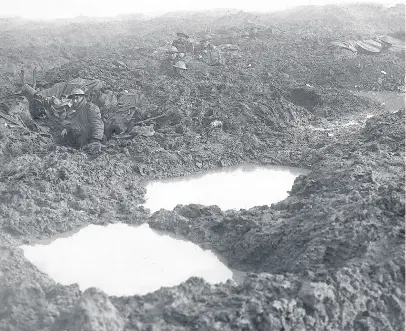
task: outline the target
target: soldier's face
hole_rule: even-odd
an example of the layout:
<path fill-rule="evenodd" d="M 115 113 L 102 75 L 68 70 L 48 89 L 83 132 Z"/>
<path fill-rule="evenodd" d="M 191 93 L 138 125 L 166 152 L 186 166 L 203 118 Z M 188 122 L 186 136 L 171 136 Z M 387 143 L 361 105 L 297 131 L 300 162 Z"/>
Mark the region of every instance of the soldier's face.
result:
<path fill-rule="evenodd" d="M 174 60 L 175 58 L 176 60 L 176 53 L 170 53 L 169 55 L 170 59 Z"/>
<path fill-rule="evenodd" d="M 79 95 L 76 95 L 72 96 L 72 102 L 73 106 L 77 106 L 82 101 L 84 97 Z"/>

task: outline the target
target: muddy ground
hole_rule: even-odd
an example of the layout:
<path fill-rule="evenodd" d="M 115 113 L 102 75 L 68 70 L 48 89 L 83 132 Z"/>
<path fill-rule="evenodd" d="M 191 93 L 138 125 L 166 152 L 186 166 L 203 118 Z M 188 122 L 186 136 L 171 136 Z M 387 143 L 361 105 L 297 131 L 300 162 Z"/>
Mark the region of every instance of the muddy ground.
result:
<path fill-rule="evenodd" d="M 151 54 L 171 32 L 188 24 L 193 33 L 204 30 L 208 21 L 219 30 L 232 31 L 243 16 L 253 19 L 251 14 L 239 13 L 223 17 L 192 16 L 176 20 L 169 16 L 151 21 L 130 21 L 90 24 L 84 32 L 78 22 L 49 29 L 30 23 L 30 33 L 36 36 L 32 48 L 42 48 L 35 61 L 22 43 L 24 23 L 2 23 L 10 57 L 1 59 L 9 64 L 0 74 L 2 96 L 13 90 L 19 66 L 43 65 L 39 77 L 49 84 L 76 76 L 98 78 L 107 83 L 103 93 L 115 93 L 134 87 L 136 79 L 142 78 L 146 116 L 153 116 L 165 111 L 171 114 L 156 122 L 155 135 L 124 140 L 110 140 L 103 146 L 89 146 L 81 150 L 56 145 L 52 140 L 7 126 L 0 119 L 0 251 L 0 330 L 70 330 L 403 330 L 405 304 L 404 151 L 405 109 L 388 112 L 382 104 L 356 94 L 354 89 L 396 91 L 404 85 L 404 57 L 390 53 L 379 56 L 363 55 L 346 59 L 338 58 L 326 48 L 326 40 L 367 33 L 372 17 L 378 18 L 373 33 L 383 34 L 397 32 L 396 18 L 404 21 L 404 6 L 389 10 L 373 7 L 342 9 L 339 21 L 331 19 L 335 10 L 311 11 L 270 17 L 284 29 L 282 34 L 264 35 L 257 40 L 238 41 L 241 52 L 228 55 L 228 64 L 222 67 L 207 67 L 193 62 L 186 78 L 176 79 L 158 75 L 154 69 L 159 60 Z M 110 297 L 95 288 L 81 292 L 77 285 L 65 286 L 56 283 L 25 259 L 19 246 L 79 228 L 87 224 L 105 224 L 123 222 L 136 225 L 147 222 L 153 228 L 177 234 L 222 256 L 229 267 L 249 273 L 241 285 L 233 283 L 210 285 L 195 277 L 176 287 L 166 288 L 144 296 Z M 141 184 L 148 179 L 177 176 L 246 162 L 303 167 L 311 170 L 310 174 L 297 178 L 288 198 L 276 204 L 237 211 L 221 211 L 218 207 L 197 205 L 179 206 L 172 211 L 162 210 L 152 215 L 141 206 L 145 190 Z M 73 30 L 90 39 L 68 39 Z M 223 128 L 210 128 L 213 120 L 223 121 Z M 124 61 L 129 67 L 117 69 L 114 60 Z M 105 42 L 95 50 L 95 45 L 107 30 Z M 386 80 L 378 83 L 381 69 L 388 73 Z M 351 10 L 357 13 L 358 21 L 351 20 Z M 265 15 L 257 20 L 271 20 Z"/>

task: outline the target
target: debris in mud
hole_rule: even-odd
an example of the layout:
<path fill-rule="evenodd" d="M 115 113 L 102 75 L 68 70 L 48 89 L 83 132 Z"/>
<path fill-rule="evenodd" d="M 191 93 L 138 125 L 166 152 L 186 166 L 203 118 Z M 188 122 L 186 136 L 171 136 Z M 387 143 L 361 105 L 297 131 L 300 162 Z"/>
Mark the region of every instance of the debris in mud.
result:
<path fill-rule="evenodd" d="M 374 55 L 380 54 L 384 52 L 391 52 L 389 51 L 398 52 L 405 51 L 404 41 L 398 39 L 387 35 L 385 36 L 380 36 L 375 39 L 361 40 L 353 40 L 337 42 L 332 42 L 330 47 L 334 47 L 347 49 L 355 53 Z"/>

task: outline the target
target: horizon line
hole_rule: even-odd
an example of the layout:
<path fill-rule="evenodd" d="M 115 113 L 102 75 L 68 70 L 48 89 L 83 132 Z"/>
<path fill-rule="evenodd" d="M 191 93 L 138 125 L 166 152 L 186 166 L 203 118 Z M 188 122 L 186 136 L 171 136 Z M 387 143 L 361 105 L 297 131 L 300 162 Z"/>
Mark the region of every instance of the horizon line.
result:
<path fill-rule="evenodd" d="M 249 11 L 237 8 L 227 8 L 223 7 L 206 9 L 190 9 L 171 11 L 161 10 L 138 12 L 124 13 L 120 13 L 113 15 L 94 16 L 90 15 L 79 15 L 67 17 L 56 17 L 44 18 L 26 17 L 18 15 L 10 15 L 4 16 L 0 15 L 0 20 L 5 19 L 18 19 L 30 21 L 45 21 L 49 22 L 56 21 L 84 19 L 103 20 L 113 20 L 121 17 L 137 15 L 143 15 L 147 20 L 157 18 L 168 14 L 185 13 L 203 13 L 213 11 L 224 11 L 229 10 L 247 13 L 271 13 L 284 11 L 295 8 L 306 7 L 338 6 L 346 5 L 350 4 L 355 6 L 364 5 L 372 5 L 390 8 L 400 5 L 406 6 L 404 2 L 393 3 L 365 2 L 361 3 L 356 1 L 347 0 L 339 4 L 335 3 L 319 4 L 312 4 L 310 0 L 310 3 L 306 5 L 302 5 L 288 6 L 285 8 L 261 10 L 255 10 Z"/>

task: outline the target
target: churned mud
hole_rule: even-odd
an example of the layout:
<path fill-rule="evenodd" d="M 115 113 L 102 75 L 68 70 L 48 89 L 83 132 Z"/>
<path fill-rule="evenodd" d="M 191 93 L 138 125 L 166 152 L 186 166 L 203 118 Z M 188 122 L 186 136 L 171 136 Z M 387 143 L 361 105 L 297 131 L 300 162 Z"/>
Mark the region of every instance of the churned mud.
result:
<path fill-rule="evenodd" d="M 188 72 L 187 78 L 176 80 L 157 75 L 153 68 L 158 62 L 151 54 L 165 37 L 166 29 L 154 27 L 149 21 L 135 23 L 133 31 L 123 22 L 122 37 L 115 37 L 110 33 L 96 55 L 94 48 L 75 44 L 68 51 L 55 36 L 52 61 L 50 45 L 43 45 L 45 66 L 41 77 L 49 83 L 78 76 L 102 79 L 108 84 L 104 94 L 133 88 L 140 69 L 124 70 L 113 65 L 113 60 L 127 61 L 129 67 L 144 67 L 142 75 L 146 112 L 150 118 L 166 110 L 169 115 L 156 122 L 154 135 L 107 141 L 103 146 L 89 146 L 79 150 L 57 145 L 48 137 L 40 137 L 0 121 L 0 329 L 57 331 L 112 330 L 404 330 L 405 290 L 404 162 L 405 150 L 405 107 L 387 108 L 380 102 L 354 92 L 356 85 L 364 90 L 380 89 L 393 92 L 404 83 L 404 58 L 391 54 L 374 57 L 364 55 L 349 59 L 338 59 L 323 46 L 330 39 L 367 31 L 366 24 L 352 25 L 330 20 L 330 11 L 316 12 L 322 23 L 304 24 L 295 14 L 280 20 L 280 27 L 286 28 L 282 34 L 265 36 L 257 40 L 240 42 L 241 51 L 224 67 L 198 67 Z M 66 286 L 57 283 L 27 260 L 20 247 L 93 224 L 104 225 L 119 222 L 135 225 L 147 223 L 151 228 L 173 234 L 218 254 L 229 268 L 244 273 L 243 281 L 212 285 L 195 276 L 177 286 L 162 288 L 146 295 L 110 296 L 95 288 L 82 291 L 77 284 Z M 179 205 L 172 210 L 160 210 L 154 213 L 144 208 L 146 183 L 150 180 L 174 177 L 245 163 L 292 166 L 310 170 L 296 179 L 288 198 L 272 205 L 225 211 L 215 206 Z M 384 15 L 392 15 L 388 24 L 380 20 L 375 29 L 384 34 L 395 30 L 390 24 L 399 16 L 404 20 L 404 6 Z M 235 18 L 216 21 L 215 29 L 231 30 L 244 13 L 237 13 Z M 7 59 L 14 66 L 31 56 L 26 49 L 15 50 L 9 41 L 7 52 L 19 55 L 17 60 Z M 1 93 L 12 91 L 13 73 L 3 71 Z M 190 24 L 191 32 L 202 30 L 203 17 Z M 18 38 L 20 31 L 10 28 L 1 38 Z M 390 79 L 379 85 L 376 79 L 384 68 Z M 359 75 L 352 74 L 356 62 L 361 64 Z M 211 127 L 213 120 L 222 121 L 222 127 Z M 342 20 L 350 22 L 343 9 Z M 95 33 L 93 27 L 83 35 Z M 181 28 L 169 19 L 174 29 Z M 138 30 L 140 37 L 131 37 Z M 343 75 L 333 74 L 340 69 Z"/>

